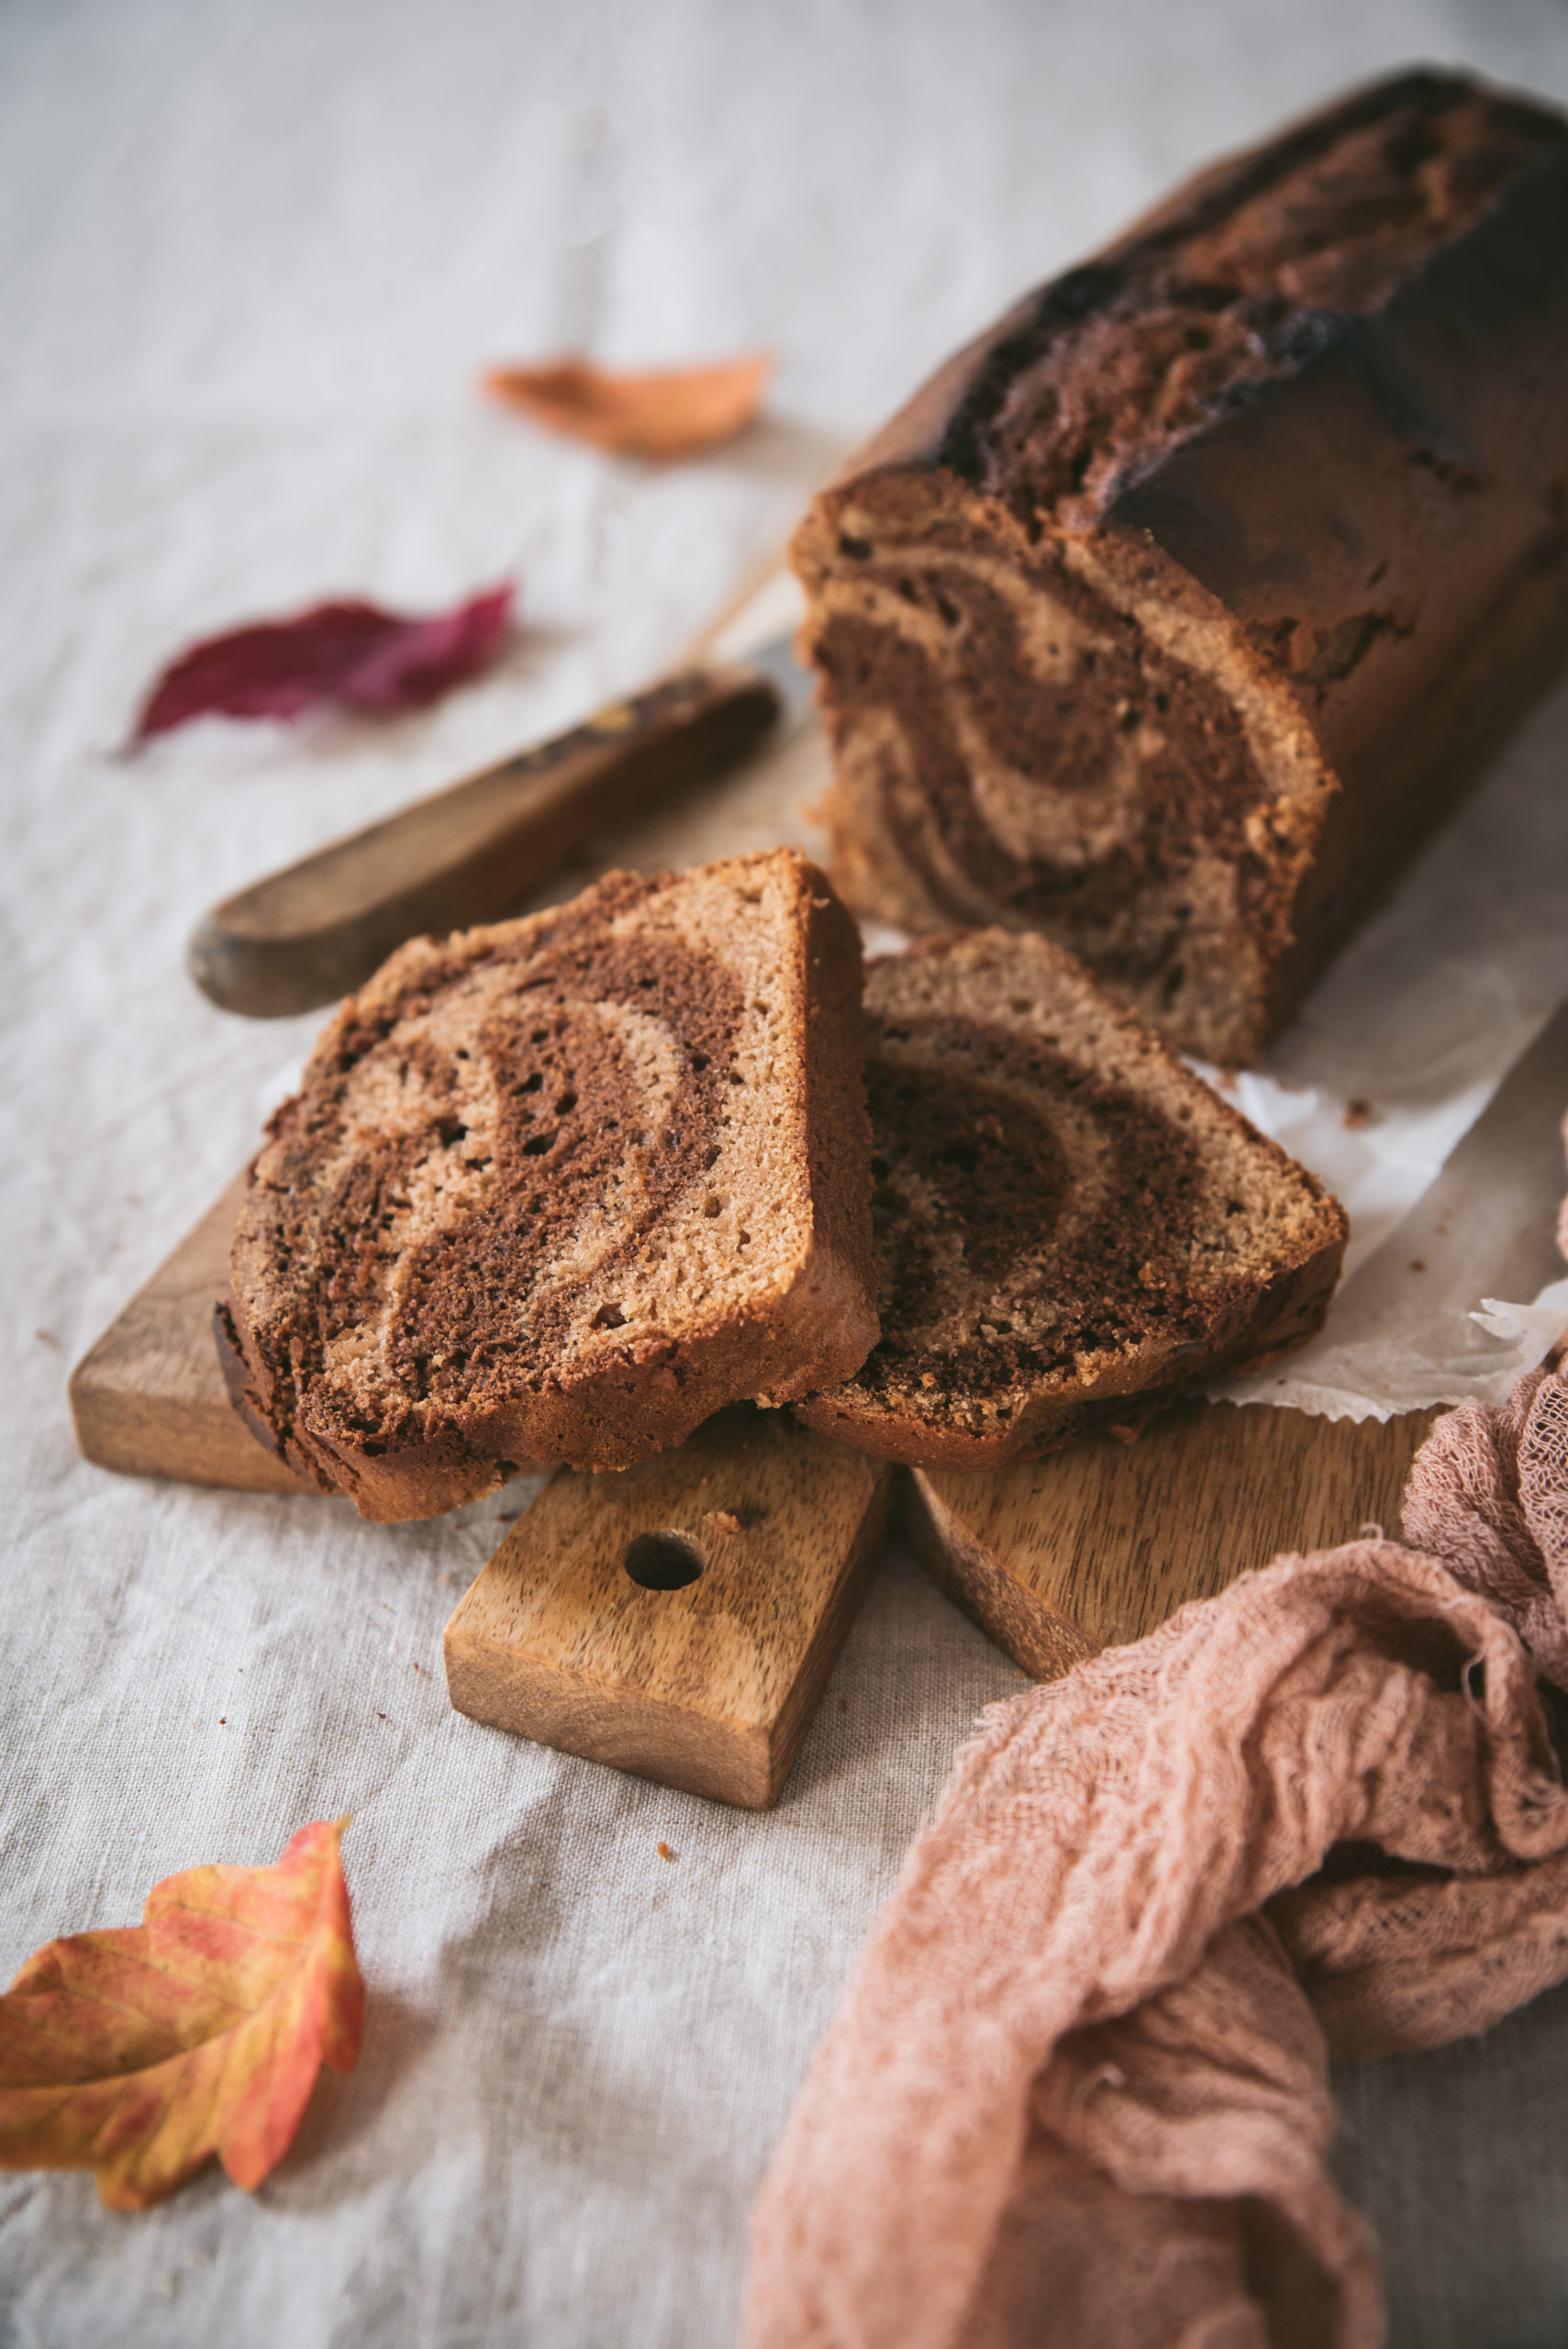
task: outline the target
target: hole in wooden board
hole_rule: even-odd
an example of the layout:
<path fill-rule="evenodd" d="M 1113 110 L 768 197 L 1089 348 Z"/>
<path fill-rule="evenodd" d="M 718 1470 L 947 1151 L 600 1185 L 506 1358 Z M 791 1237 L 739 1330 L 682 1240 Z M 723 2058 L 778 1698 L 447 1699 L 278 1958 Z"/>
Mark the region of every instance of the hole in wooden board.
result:
<path fill-rule="evenodd" d="M 689 1535 L 671 1530 L 639 1533 L 628 1545 L 622 1564 L 628 1577 L 644 1589 L 662 1591 L 679 1589 L 696 1580 L 707 1563 L 701 1544 Z"/>

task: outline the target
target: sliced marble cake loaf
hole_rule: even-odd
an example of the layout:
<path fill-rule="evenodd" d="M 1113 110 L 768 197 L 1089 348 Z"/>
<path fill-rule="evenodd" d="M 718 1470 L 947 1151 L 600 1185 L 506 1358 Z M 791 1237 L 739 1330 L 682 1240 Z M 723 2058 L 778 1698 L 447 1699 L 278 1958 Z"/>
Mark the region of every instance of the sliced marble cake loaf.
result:
<path fill-rule="evenodd" d="M 940 370 L 813 506 L 794 550 L 810 605 L 802 650 L 817 665 L 837 775 L 827 815 L 833 877 L 853 909 L 919 932 L 995 922 L 1056 937 L 1171 1040 L 1226 1065 L 1250 1060 L 1568 656 L 1568 120 L 1461 76 L 1414 72 L 1358 92 L 1195 178 L 1111 246 L 1040 289 Z"/>
<path fill-rule="evenodd" d="M 861 954 L 855 929 L 815 866 L 783 849 L 651 879 L 613 874 L 570 905 L 531 918 L 404 946 L 337 1015 L 254 1163 L 231 1250 L 231 1308 L 219 1313 L 219 1341 L 235 1399 L 258 1432 L 300 1473 L 383 1520 L 431 1516 L 476 1497 L 527 1463 L 621 1468 L 676 1442 L 728 1401 L 786 1402 L 851 1375 L 876 1337 L 869 1147 L 859 1041 Z"/>
<path fill-rule="evenodd" d="M 873 1208 L 883 1265 L 882 1338 L 853 1378 L 796 1408 L 807 1424 L 856 1446 L 918 1464 L 983 1468 L 1051 1450 L 1083 1432 L 1131 1420 L 1191 1384 L 1257 1362 L 1302 1341 L 1321 1324 L 1349 1231 L 1343 1210 L 1318 1182 L 1195 1077 L 1135 1016 L 1114 1005 L 1069 953 L 1045 940 L 988 930 L 936 939 L 868 967 L 865 1049 L 877 1184 Z"/>

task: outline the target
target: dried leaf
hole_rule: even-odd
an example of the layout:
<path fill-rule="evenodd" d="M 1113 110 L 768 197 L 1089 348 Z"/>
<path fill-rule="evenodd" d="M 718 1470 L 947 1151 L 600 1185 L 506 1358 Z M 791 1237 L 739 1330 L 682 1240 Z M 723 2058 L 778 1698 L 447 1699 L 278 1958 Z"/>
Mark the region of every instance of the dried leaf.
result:
<path fill-rule="evenodd" d="M 720 362 L 639 374 L 610 374 L 584 361 L 570 359 L 537 368 L 506 367 L 490 370 L 480 379 L 483 390 L 547 429 L 585 441 L 612 453 L 665 461 L 685 456 L 735 436 L 756 417 L 773 362 L 769 353 L 754 352 Z"/>
<path fill-rule="evenodd" d="M 506 635 L 515 594 L 509 583 L 473 597 L 449 613 L 421 618 L 399 616 L 361 601 L 328 602 L 287 620 L 253 624 L 197 643 L 163 672 L 147 698 L 132 738 L 138 742 L 206 715 L 287 719 L 328 701 L 372 714 L 395 714 L 428 705 L 489 665 Z"/>
<path fill-rule="evenodd" d="M 113 2210 L 143 2210 L 170 2194 L 215 2152 L 234 2183 L 254 2189 L 289 2150 L 322 2064 L 347 2073 L 357 2062 L 364 2004 L 338 1846 L 347 1819 L 304 1827 L 273 1867 L 200 1866 L 166 1878 L 148 1895 L 141 1926 L 68 1935 L 50 1943 L 26 1963 L 0 2003 L 0 2169 L 94 2168 L 103 2201 Z"/>

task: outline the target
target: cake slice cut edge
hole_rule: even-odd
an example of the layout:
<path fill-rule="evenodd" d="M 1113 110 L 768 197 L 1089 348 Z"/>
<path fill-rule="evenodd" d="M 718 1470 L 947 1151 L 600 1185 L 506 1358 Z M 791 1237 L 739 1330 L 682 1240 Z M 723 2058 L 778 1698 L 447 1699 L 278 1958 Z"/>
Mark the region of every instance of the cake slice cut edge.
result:
<path fill-rule="evenodd" d="M 1568 409 L 1560 394 L 1568 354 L 1568 119 L 1553 106 L 1461 72 L 1416 69 L 1380 77 L 1200 173 L 1108 245 L 1035 290 L 939 368 L 813 502 L 791 549 L 807 603 L 799 651 L 815 667 L 835 776 L 824 804 L 829 872 L 857 914 L 920 932 L 993 923 L 1055 937 L 1166 1037 L 1223 1066 L 1251 1064 L 1568 661 Z"/>
<path fill-rule="evenodd" d="M 1349 1221 L 1321 1184 L 1200 1080 L 1135 1016 L 1112 1001 L 1067 951 L 1042 938 L 992 930 L 951 933 L 871 963 L 866 981 L 865 1046 L 874 1155 L 873 1219 L 882 1263 L 881 1337 L 855 1375 L 795 1408 L 814 1430 L 917 1466 L 986 1469 L 1048 1452 L 1096 1429 L 1132 1432 L 1152 1410 L 1196 1385 L 1267 1361 L 1306 1341 L 1321 1324 L 1341 1265 Z"/>
<path fill-rule="evenodd" d="M 380 1521 L 431 1516 L 477 1497 L 527 1465 L 624 1468 L 677 1442 L 728 1401 L 790 1402 L 853 1371 L 877 1335 L 870 1222 L 870 1146 L 859 1051 L 861 955 L 857 930 L 815 865 L 781 849 L 653 878 L 614 873 L 563 907 L 400 949 L 324 1031 L 298 1094 L 273 1116 L 237 1224 L 218 1344 L 235 1401 L 254 1430 L 300 1474 Z"/>

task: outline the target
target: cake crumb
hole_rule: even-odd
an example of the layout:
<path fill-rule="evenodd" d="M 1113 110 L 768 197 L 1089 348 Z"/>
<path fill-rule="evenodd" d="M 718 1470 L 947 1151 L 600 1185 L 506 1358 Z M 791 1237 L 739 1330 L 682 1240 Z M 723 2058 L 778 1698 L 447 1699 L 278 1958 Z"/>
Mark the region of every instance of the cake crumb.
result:
<path fill-rule="evenodd" d="M 656 1846 L 657 1855 L 662 1860 L 672 1862 L 675 1860 L 677 1855 L 667 1842 L 661 1840 Z"/>
<path fill-rule="evenodd" d="M 717 1532 L 728 1534 L 739 1534 L 742 1531 L 741 1520 L 732 1510 L 716 1508 L 706 1512 L 703 1522 Z"/>
<path fill-rule="evenodd" d="M 1362 1129 L 1374 1122 L 1375 1113 L 1372 1102 L 1361 1097 L 1354 1097 L 1346 1103 L 1341 1117 L 1341 1125 L 1351 1131 Z"/>
<path fill-rule="evenodd" d="M 1234 1094 L 1238 1089 L 1239 1081 L 1237 1069 L 1228 1067 L 1222 1067 L 1217 1070 L 1215 1081 L 1217 1087 L 1223 1092 Z"/>
<path fill-rule="evenodd" d="M 58 1335 L 50 1330 L 40 1326 L 35 1329 L 34 1333 L 35 1340 L 56 1351 L 61 1349 L 61 1341 Z"/>

